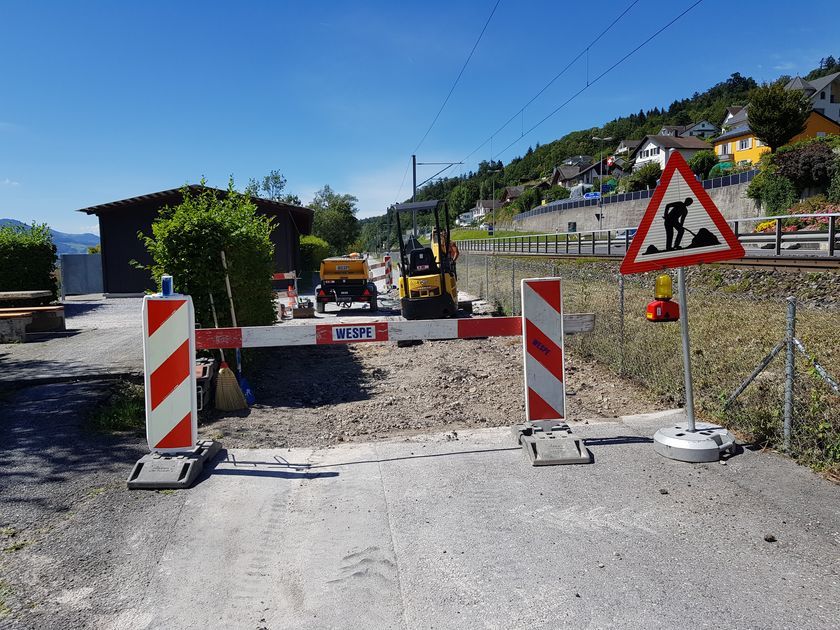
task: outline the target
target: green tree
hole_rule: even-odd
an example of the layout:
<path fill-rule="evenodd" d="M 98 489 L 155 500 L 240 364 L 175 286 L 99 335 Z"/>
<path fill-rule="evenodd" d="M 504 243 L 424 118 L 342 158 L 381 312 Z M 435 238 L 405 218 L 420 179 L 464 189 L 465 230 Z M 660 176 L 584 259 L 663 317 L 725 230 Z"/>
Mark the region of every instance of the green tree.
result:
<path fill-rule="evenodd" d="M 318 237 L 313 235 L 301 236 L 300 243 L 301 261 L 302 271 L 317 271 L 322 260 L 330 255 L 331 247 L 329 243 Z"/>
<path fill-rule="evenodd" d="M 776 84 L 771 85 L 765 84 L 753 90 L 750 100 L 748 117 L 750 127 L 756 137 L 770 147 L 771 152 L 774 152 L 804 130 L 807 119 L 811 111 L 810 99 L 800 90 L 786 90 L 783 86 Z"/>
<path fill-rule="evenodd" d="M 456 217 L 470 209 L 476 201 L 471 197 L 469 188 L 462 184 L 455 187 L 449 195 L 448 199 L 450 216 Z"/>
<path fill-rule="evenodd" d="M 100 254 L 101 252 L 101 244 L 96 244 L 98 245 L 91 246 L 87 248 L 87 253 L 90 254 Z"/>
<path fill-rule="evenodd" d="M 273 226 L 270 218 L 258 214 L 249 194 L 237 192 L 231 180 L 227 191 L 221 194 L 211 188 L 204 187 L 196 192 L 187 187 L 182 190 L 183 199 L 180 204 L 162 209 L 152 225 L 152 235 L 138 235 L 153 259 L 148 269 L 157 284 L 163 273 L 173 275 L 176 291 L 192 296 L 198 323 L 213 327 L 210 294 L 215 304 L 217 317 L 221 326 L 232 326 L 225 286 L 221 252 L 225 252 L 238 325 L 242 326 L 271 325 L 276 319 L 271 280 L 274 269 L 274 247 L 270 237 Z"/>
<path fill-rule="evenodd" d="M 357 211 L 357 198 L 349 194 L 340 194 L 333 191 L 329 185 L 326 185 L 316 193 L 310 205 L 315 212 L 313 233 L 331 244 L 335 254 L 343 254 L 348 253 L 350 245 L 358 239 L 360 232 L 359 222 L 355 215 Z"/>
<path fill-rule="evenodd" d="M 701 150 L 693 155 L 688 162 L 689 167 L 695 174 L 700 175 L 702 179 L 707 179 L 712 168 L 718 163 L 718 159 L 713 150 Z"/>
<path fill-rule="evenodd" d="M 283 193 L 287 183 L 286 179 L 279 170 L 272 170 L 260 180 L 251 178 L 245 190 L 246 193 L 253 196 L 298 206 L 302 205 L 300 198 L 293 194 Z"/>

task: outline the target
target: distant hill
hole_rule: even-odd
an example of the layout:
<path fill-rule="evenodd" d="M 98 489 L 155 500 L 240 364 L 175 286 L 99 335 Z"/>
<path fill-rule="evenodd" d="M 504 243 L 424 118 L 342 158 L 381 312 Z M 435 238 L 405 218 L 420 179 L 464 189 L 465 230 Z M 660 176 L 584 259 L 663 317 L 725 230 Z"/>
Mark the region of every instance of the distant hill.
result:
<path fill-rule="evenodd" d="M 86 253 L 88 247 L 94 246 L 99 244 L 100 240 L 99 236 L 89 233 L 78 234 L 66 233 L 51 229 L 51 233 L 59 255 L 61 254 L 80 253 Z M 17 220 L 11 219 L 0 219 L 0 227 L 8 225 L 27 228 L 27 224 Z"/>

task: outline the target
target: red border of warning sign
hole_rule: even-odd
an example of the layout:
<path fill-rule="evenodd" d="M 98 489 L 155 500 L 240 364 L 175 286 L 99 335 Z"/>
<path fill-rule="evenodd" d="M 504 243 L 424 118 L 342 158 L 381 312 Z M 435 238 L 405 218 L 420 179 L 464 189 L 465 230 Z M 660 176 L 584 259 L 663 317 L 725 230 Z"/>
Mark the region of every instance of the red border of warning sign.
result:
<path fill-rule="evenodd" d="M 630 246 L 625 255 L 620 268 L 621 273 L 625 275 L 669 268 L 674 268 L 738 258 L 742 258 L 745 254 L 744 249 L 720 212 L 692 171 L 680 153 L 674 151 L 669 158 L 663 174 Z M 705 210 L 730 248 L 711 252 L 678 253 L 671 257 L 647 261 L 636 261 L 639 251 L 658 212 L 660 204 L 670 185 L 675 170 L 680 172 L 700 204 Z M 690 250 L 680 250 L 680 252 L 687 252 Z"/>

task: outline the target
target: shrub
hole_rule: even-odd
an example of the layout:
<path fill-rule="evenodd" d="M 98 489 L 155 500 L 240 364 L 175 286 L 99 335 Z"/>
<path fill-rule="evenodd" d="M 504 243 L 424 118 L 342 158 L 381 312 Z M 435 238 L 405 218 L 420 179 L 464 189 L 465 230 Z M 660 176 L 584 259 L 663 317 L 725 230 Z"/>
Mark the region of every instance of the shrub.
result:
<path fill-rule="evenodd" d="M 827 192 L 827 197 L 830 202 L 835 203 L 840 203 L 840 167 L 838 167 L 835 172 L 834 176 L 832 178 L 829 188 Z"/>
<path fill-rule="evenodd" d="M 770 160 L 778 174 L 787 178 L 801 191 L 809 187 L 827 187 L 837 170 L 837 157 L 828 144 L 820 139 L 815 139 L 790 145 L 779 149 Z"/>
<path fill-rule="evenodd" d="M 641 167 L 630 175 L 622 179 L 625 192 L 632 192 L 644 190 L 655 187 L 662 173 L 660 165 L 655 162 L 649 162 Z"/>
<path fill-rule="evenodd" d="M 213 324 L 209 297 L 212 293 L 220 326 L 232 325 L 227 299 L 221 255 L 225 251 L 238 324 L 242 326 L 269 325 L 276 319 L 271 280 L 274 269 L 274 248 L 270 238 L 273 227 L 270 218 L 256 214 L 256 208 L 248 195 L 236 192 L 231 181 L 227 192 L 221 195 L 211 188 L 202 188 L 197 194 L 187 187 L 182 190 L 183 200 L 179 205 L 163 208 L 152 226 L 152 236 L 139 234 L 154 262 L 148 269 L 157 283 L 164 272 L 173 276 L 176 290 L 192 296 L 196 314 L 196 320 L 206 327 Z"/>
<path fill-rule="evenodd" d="M 56 257 L 56 250 L 49 227 L 45 224 L 34 224 L 26 227 L 8 225 L 0 227 L 0 291 L 49 290 L 52 294 L 52 300 L 57 297 L 57 283 L 54 276 Z"/>
<path fill-rule="evenodd" d="M 550 202 L 565 199 L 569 197 L 570 193 L 569 189 L 558 185 L 550 188 L 545 192 L 544 196 L 545 202 Z"/>
<path fill-rule="evenodd" d="M 688 162 L 690 168 L 696 175 L 700 175 L 702 179 L 708 178 L 710 172 L 714 166 L 718 164 L 718 159 L 713 150 L 701 150 L 692 156 Z"/>
<path fill-rule="evenodd" d="M 313 235 L 307 235 L 300 238 L 300 246 L 302 271 L 317 271 L 322 260 L 329 256 L 332 248 L 325 240 Z"/>
<path fill-rule="evenodd" d="M 798 200 L 798 195 L 795 187 L 791 181 L 783 176 L 775 175 L 769 175 L 764 185 L 761 196 L 761 202 L 763 206 L 768 214 L 779 214 L 784 212 L 794 204 Z"/>
<path fill-rule="evenodd" d="M 798 194 L 796 188 L 790 180 L 775 173 L 771 169 L 759 172 L 747 188 L 747 196 L 758 201 L 767 215 L 781 214 L 793 205 L 798 199 Z"/>

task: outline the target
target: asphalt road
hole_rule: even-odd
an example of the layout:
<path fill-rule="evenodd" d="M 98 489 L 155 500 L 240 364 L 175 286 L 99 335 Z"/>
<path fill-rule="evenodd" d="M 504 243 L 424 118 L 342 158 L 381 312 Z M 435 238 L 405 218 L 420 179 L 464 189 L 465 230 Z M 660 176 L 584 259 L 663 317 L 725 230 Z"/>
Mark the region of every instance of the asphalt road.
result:
<path fill-rule="evenodd" d="M 149 527 L 159 527 L 167 536 L 165 550 L 143 561 L 157 566 L 149 582 L 136 586 L 132 604 L 108 625 L 112 628 L 597 628 L 836 628 L 840 623 L 840 507 L 840 488 L 776 455 L 746 451 L 725 463 L 692 465 L 670 461 L 655 454 L 647 436 L 676 418 L 660 415 L 575 427 L 596 456 L 593 465 L 543 468 L 528 467 L 506 429 L 490 429 L 421 437 L 402 442 L 346 445 L 331 449 L 232 450 L 198 486 L 177 496 L 184 503 L 174 523 L 137 522 L 135 538 L 146 539 Z"/>
<path fill-rule="evenodd" d="M 0 345 L 0 388 L 28 386 L 37 383 L 142 374 L 142 327 L 140 298 L 118 298 L 106 299 L 101 296 L 79 296 L 65 300 L 65 311 L 67 332 L 29 336 L 26 343 Z"/>

